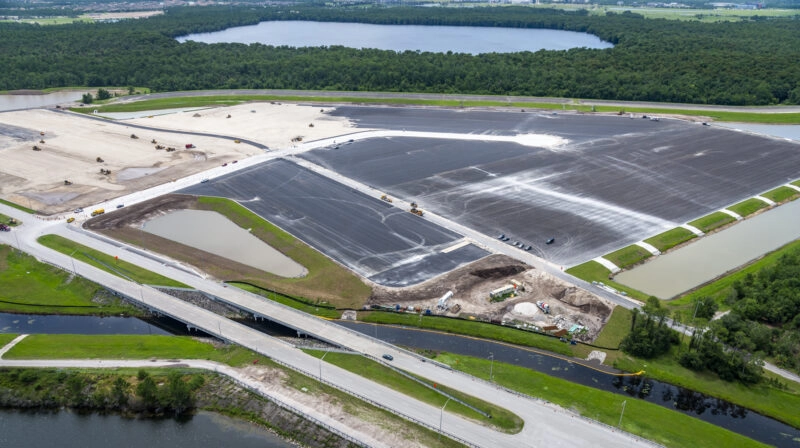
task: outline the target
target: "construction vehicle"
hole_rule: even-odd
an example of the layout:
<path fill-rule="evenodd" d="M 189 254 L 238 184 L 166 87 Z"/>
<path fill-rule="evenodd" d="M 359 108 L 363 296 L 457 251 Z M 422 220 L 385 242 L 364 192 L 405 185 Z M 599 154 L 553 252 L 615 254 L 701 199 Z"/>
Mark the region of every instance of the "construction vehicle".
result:
<path fill-rule="evenodd" d="M 106 169 L 102 168 L 100 170 L 100 174 L 106 175 L 110 175 L 111 174 L 111 170 Z"/>
<path fill-rule="evenodd" d="M 187 149 L 191 149 L 196 148 L 196 146 L 190 143 L 188 144 L 186 144 L 185 147 Z"/>
<path fill-rule="evenodd" d="M 71 217 L 66 220 L 67 223 L 71 223 L 75 221 L 75 218 L 73 217 Z"/>
<path fill-rule="evenodd" d="M 158 144 L 156 144 L 155 149 L 157 150 L 161 150 L 165 149 L 165 146 Z"/>
<path fill-rule="evenodd" d="M 41 144 L 45 144 L 45 142 L 42 138 L 39 143 Z"/>
<path fill-rule="evenodd" d="M 384 194 L 379 198 L 382 200 L 386 202 L 391 203 L 393 202 L 391 198 L 388 195 Z"/>
<path fill-rule="evenodd" d="M 151 142 L 153 144 L 157 144 L 157 143 L 156 139 L 152 139 Z"/>
<path fill-rule="evenodd" d="M 91 216 L 97 216 L 105 213 L 105 210 L 101 208 L 94 210 L 91 214 Z"/>
<path fill-rule="evenodd" d="M 72 185 L 72 182 L 68 180 L 64 180 L 64 185 Z"/>
<path fill-rule="evenodd" d="M 412 202 L 410 205 L 411 207 L 409 211 L 414 214 L 420 216 L 420 217 L 424 215 L 424 212 L 420 209 L 419 209 L 417 204 L 416 202 Z"/>
<path fill-rule="evenodd" d="M 550 308 L 548 304 L 546 302 L 542 301 L 537 301 L 536 304 L 538 308 L 542 310 L 545 314 L 550 314 Z"/>
<path fill-rule="evenodd" d="M 135 134 L 131 134 L 130 138 L 133 139 L 138 139 L 139 137 Z"/>
<path fill-rule="evenodd" d="M 39 146 L 35 145 L 31 148 L 35 151 L 41 151 L 41 148 Z"/>
<path fill-rule="evenodd" d="M 167 147 L 166 150 L 168 152 L 173 152 L 177 150 L 173 147 Z"/>
<path fill-rule="evenodd" d="M 104 162 L 104 159 L 100 158 L 102 157 L 98 157 L 97 156 L 96 161 L 100 163 Z"/>

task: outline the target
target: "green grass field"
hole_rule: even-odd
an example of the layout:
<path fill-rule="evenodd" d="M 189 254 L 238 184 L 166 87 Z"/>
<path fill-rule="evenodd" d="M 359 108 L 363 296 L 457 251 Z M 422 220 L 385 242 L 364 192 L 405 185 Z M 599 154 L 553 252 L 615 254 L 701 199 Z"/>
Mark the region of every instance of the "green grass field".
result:
<path fill-rule="evenodd" d="M 46 235 L 39 238 L 38 242 L 47 247 L 71 256 L 76 259 L 123 278 L 127 277 L 136 282 L 144 284 L 177 287 L 189 287 L 176 281 L 122 260 L 118 259 L 114 256 L 87 247 L 57 235 Z"/>
<path fill-rule="evenodd" d="M 800 180 L 796 180 L 798 181 L 791 182 L 791 184 L 796 186 L 800 187 Z"/>
<path fill-rule="evenodd" d="M 421 401 L 440 408 L 448 401 L 448 397 L 409 378 L 379 363 L 356 354 L 307 350 L 308 353 L 319 358 L 324 357 L 324 361 L 384 385 L 404 394 Z M 524 422 L 516 415 L 501 407 L 470 396 L 442 385 L 436 385 L 436 388 L 492 416 L 488 418 L 470 408 L 456 401 L 450 401 L 447 405 L 447 411 L 473 420 L 480 421 L 483 425 L 491 427 L 503 432 L 514 434 L 520 432 Z M 426 380 L 422 381 L 434 388 L 434 383 Z"/>
<path fill-rule="evenodd" d="M 609 270 L 596 261 L 591 260 L 582 264 L 567 269 L 566 272 L 576 277 L 589 282 L 596 281 L 601 282 L 618 290 L 626 292 L 631 297 L 643 301 L 647 299 L 647 295 L 635 289 L 626 286 L 609 279 L 608 277 L 611 273 Z"/>
<path fill-rule="evenodd" d="M 8 225 L 12 227 L 18 226 L 22 223 L 16 220 L 12 223 L 12 218 L 1 213 L 0 214 L 0 223 Z"/>
<path fill-rule="evenodd" d="M 615 394 L 584 386 L 521 367 L 495 362 L 493 370 L 495 382 L 505 387 L 552 402 L 592 419 L 614 426 L 618 424 L 622 407 L 622 401 L 627 401 L 621 428 L 626 431 L 657 442 L 668 447 L 704 447 L 715 448 L 723 446 L 748 447 L 760 447 L 765 446 L 747 438 L 713 425 L 669 409 L 628 396 Z M 443 353 L 433 359 L 477 377 L 488 379 L 489 360 Z"/>
<path fill-rule="evenodd" d="M 493 340 L 537 348 L 572 357 L 573 353 L 571 346 L 560 341 L 556 338 L 509 327 L 474 321 L 433 316 L 420 316 L 419 314 L 372 311 L 358 312 L 358 319 L 361 321 L 414 327 Z M 376 330 L 380 333 L 380 327 Z"/>
<path fill-rule="evenodd" d="M 620 268 L 624 268 L 638 263 L 652 256 L 650 252 L 643 248 L 637 245 L 631 245 L 602 256 L 606 259 L 610 261 Z"/>
<path fill-rule="evenodd" d="M 1 199 L 0 198 L 0 203 L 1 203 L 14 208 L 20 210 L 29 214 L 34 214 L 35 212 L 36 211 L 31 209 L 15 203 Z"/>
<path fill-rule="evenodd" d="M 722 212 L 715 212 L 704 217 L 698 219 L 689 223 L 688 224 L 699 229 L 705 233 L 727 224 L 736 220 L 734 217 Z"/>
<path fill-rule="evenodd" d="M 681 227 L 672 229 L 645 240 L 645 242 L 654 246 L 660 251 L 664 252 L 673 247 L 697 237 L 698 236 L 688 230 Z"/>
<path fill-rule="evenodd" d="M 4 333 L 0 334 L 0 348 L 6 345 L 19 335 L 16 334 L 15 334 Z"/>
<path fill-rule="evenodd" d="M 796 199 L 800 196 L 800 192 L 792 188 L 784 186 L 782 186 L 761 195 L 777 203 L 781 203 L 788 200 L 792 200 Z"/>
<path fill-rule="evenodd" d="M 140 310 L 108 293 L 98 285 L 48 264 L 38 262 L 35 258 L 15 250 L 8 246 L 0 245 L 0 311 L 16 313 L 94 315 L 142 315 Z"/>
<path fill-rule="evenodd" d="M 744 217 L 746 217 L 760 210 L 768 207 L 768 204 L 756 198 L 750 198 L 746 200 L 726 208 Z"/>

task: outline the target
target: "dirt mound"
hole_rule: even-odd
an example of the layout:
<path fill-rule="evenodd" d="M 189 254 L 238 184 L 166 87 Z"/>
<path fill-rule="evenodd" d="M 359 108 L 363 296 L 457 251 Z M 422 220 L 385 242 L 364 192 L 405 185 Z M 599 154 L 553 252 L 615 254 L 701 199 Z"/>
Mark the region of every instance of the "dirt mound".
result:
<path fill-rule="evenodd" d="M 469 274 L 484 279 L 499 279 L 515 275 L 525 271 L 527 267 L 520 265 L 512 265 L 508 266 L 502 266 L 493 268 L 476 270 L 470 272 Z"/>

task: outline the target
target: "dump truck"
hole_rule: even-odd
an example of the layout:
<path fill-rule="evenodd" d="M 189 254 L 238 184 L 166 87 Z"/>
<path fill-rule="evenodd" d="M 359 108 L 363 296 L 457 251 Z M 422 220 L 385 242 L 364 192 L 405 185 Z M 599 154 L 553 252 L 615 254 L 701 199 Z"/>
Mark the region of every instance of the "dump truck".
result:
<path fill-rule="evenodd" d="M 195 145 L 194 145 L 190 143 L 188 144 L 186 144 L 185 147 L 187 149 L 191 149 L 195 148 Z"/>
<path fill-rule="evenodd" d="M 105 213 L 105 210 L 101 208 L 94 210 L 91 214 L 91 216 L 97 216 Z"/>

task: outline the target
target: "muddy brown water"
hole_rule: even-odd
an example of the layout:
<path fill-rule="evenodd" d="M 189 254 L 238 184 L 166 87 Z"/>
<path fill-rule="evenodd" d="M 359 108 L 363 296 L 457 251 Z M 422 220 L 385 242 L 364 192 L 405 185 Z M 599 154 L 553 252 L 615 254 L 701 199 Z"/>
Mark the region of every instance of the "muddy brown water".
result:
<path fill-rule="evenodd" d="M 234 261 L 284 277 L 301 277 L 307 274 L 307 270 L 302 266 L 238 226 L 219 213 L 199 210 L 177 210 L 150 220 L 143 225 L 142 230 Z"/>
<path fill-rule="evenodd" d="M 702 238 L 670 253 L 659 256 L 651 261 L 617 275 L 615 281 L 661 299 L 670 299 L 684 292 L 708 282 L 726 273 L 800 238 L 800 199 L 780 206 L 749 219 L 740 222 L 722 231 Z"/>

